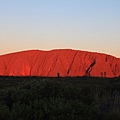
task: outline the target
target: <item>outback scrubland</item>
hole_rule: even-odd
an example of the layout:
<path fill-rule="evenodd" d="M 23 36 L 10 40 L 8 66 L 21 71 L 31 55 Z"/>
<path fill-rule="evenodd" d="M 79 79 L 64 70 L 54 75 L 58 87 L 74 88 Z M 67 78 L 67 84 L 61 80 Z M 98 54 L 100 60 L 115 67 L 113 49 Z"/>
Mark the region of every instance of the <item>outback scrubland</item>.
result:
<path fill-rule="evenodd" d="M 0 119 L 3 120 L 58 120 L 114 120 L 119 120 L 120 118 L 120 77 L 114 78 L 107 78 L 85 77 L 58 77 L 60 78 L 52 77 L 48 77 L 50 78 L 44 77 L 5 77 L 1 76 L 0 79 Z"/>

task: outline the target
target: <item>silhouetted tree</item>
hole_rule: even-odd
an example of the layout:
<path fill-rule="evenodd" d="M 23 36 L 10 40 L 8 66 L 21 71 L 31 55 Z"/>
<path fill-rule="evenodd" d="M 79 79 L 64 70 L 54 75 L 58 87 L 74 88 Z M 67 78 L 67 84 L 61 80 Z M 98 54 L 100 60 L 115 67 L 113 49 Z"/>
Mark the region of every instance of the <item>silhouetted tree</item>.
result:
<path fill-rule="evenodd" d="M 101 72 L 101 77 L 103 77 L 103 72 Z"/>
<path fill-rule="evenodd" d="M 106 77 L 106 72 L 104 72 L 104 77 Z"/>
<path fill-rule="evenodd" d="M 59 78 L 60 77 L 60 73 L 57 73 L 57 77 Z"/>

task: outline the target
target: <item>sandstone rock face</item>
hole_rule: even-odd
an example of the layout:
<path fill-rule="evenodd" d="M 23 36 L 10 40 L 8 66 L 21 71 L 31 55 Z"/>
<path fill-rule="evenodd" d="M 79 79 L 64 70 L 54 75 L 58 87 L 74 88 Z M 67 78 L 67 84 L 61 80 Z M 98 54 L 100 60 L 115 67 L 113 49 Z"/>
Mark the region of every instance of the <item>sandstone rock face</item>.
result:
<path fill-rule="evenodd" d="M 38 50 L 31 50 L 19 52 L 3 55 L 0 56 L 0 75 L 5 76 L 39 76 L 52 77 L 56 77 L 58 74 L 63 77 L 69 76 L 73 77 L 74 76 L 86 76 L 105 77 L 116 77 L 120 76 L 120 59 L 109 55 L 99 53 L 82 51 L 78 50 L 65 49 L 61 49 L 59 50 L 44 51 Z"/>

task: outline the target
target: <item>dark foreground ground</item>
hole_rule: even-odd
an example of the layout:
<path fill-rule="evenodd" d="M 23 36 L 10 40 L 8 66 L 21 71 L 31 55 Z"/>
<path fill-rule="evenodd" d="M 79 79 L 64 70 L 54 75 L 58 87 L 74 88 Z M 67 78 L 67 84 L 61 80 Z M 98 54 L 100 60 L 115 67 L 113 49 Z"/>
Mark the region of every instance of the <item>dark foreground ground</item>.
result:
<path fill-rule="evenodd" d="M 61 78 L 53 78 L 31 77 L 0 77 L 0 120 L 120 120 L 120 78 L 114 78 L 110 79 L 106 78 L 97 78 L 79 77 L 69 78 L 71 77 Z"/>

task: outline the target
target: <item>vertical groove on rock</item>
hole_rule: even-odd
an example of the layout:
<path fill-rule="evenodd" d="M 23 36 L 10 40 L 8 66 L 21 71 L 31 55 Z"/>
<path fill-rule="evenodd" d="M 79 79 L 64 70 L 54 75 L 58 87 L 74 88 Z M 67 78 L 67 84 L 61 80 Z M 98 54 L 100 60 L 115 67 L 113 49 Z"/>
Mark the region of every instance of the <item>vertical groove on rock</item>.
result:
<path fill-rule="evenodd" d="M 12 57 L 11 55 L 9 59 L 5 59 L 3 56 L 4 67 L 5 65 L 4 69 L 5 67 L 5 75 L 9 76 L 7 75 L 9 75 L 9 71 L 8 70 L 10 65 L 11 59 L 12 61 Z"/>
<path fill-rule="evenodd" d="M 84 76 L 90 76 L 90 73 L 92 69 L 96 62 L 95 60 L 94 60 L 91 65 L 90 65 L 86 71 Z"/>
<path fill-rule="evenodd" d="M 78 50 L 74 55 L 71 63 L 69 68 L 67 72 L 68 77 L 71 70 L 73 64 L 76 56 L 78 52 Z"/>
<path fill-rule="evenodd" d="M 48 72 L 48 76 L 47 74 L 48 77 L 50 73 L 55 66 L 56 63 L 58 59 L 58 57 L 55 57 L 55 60 L 52 64 Z"/>
<path fill-rule="evenodd" d="M 33 69 L 37 61 L 37 59 L 40 54 L 39 52 L 38 54 L 33 56 L 34 57 L 36 57 L 34 61 L 32 58 L 31 64 L 32 62 L 31 66 L 30 71 L 30 76 L 32 76 L 32 72 L 34 72 Z"/>

